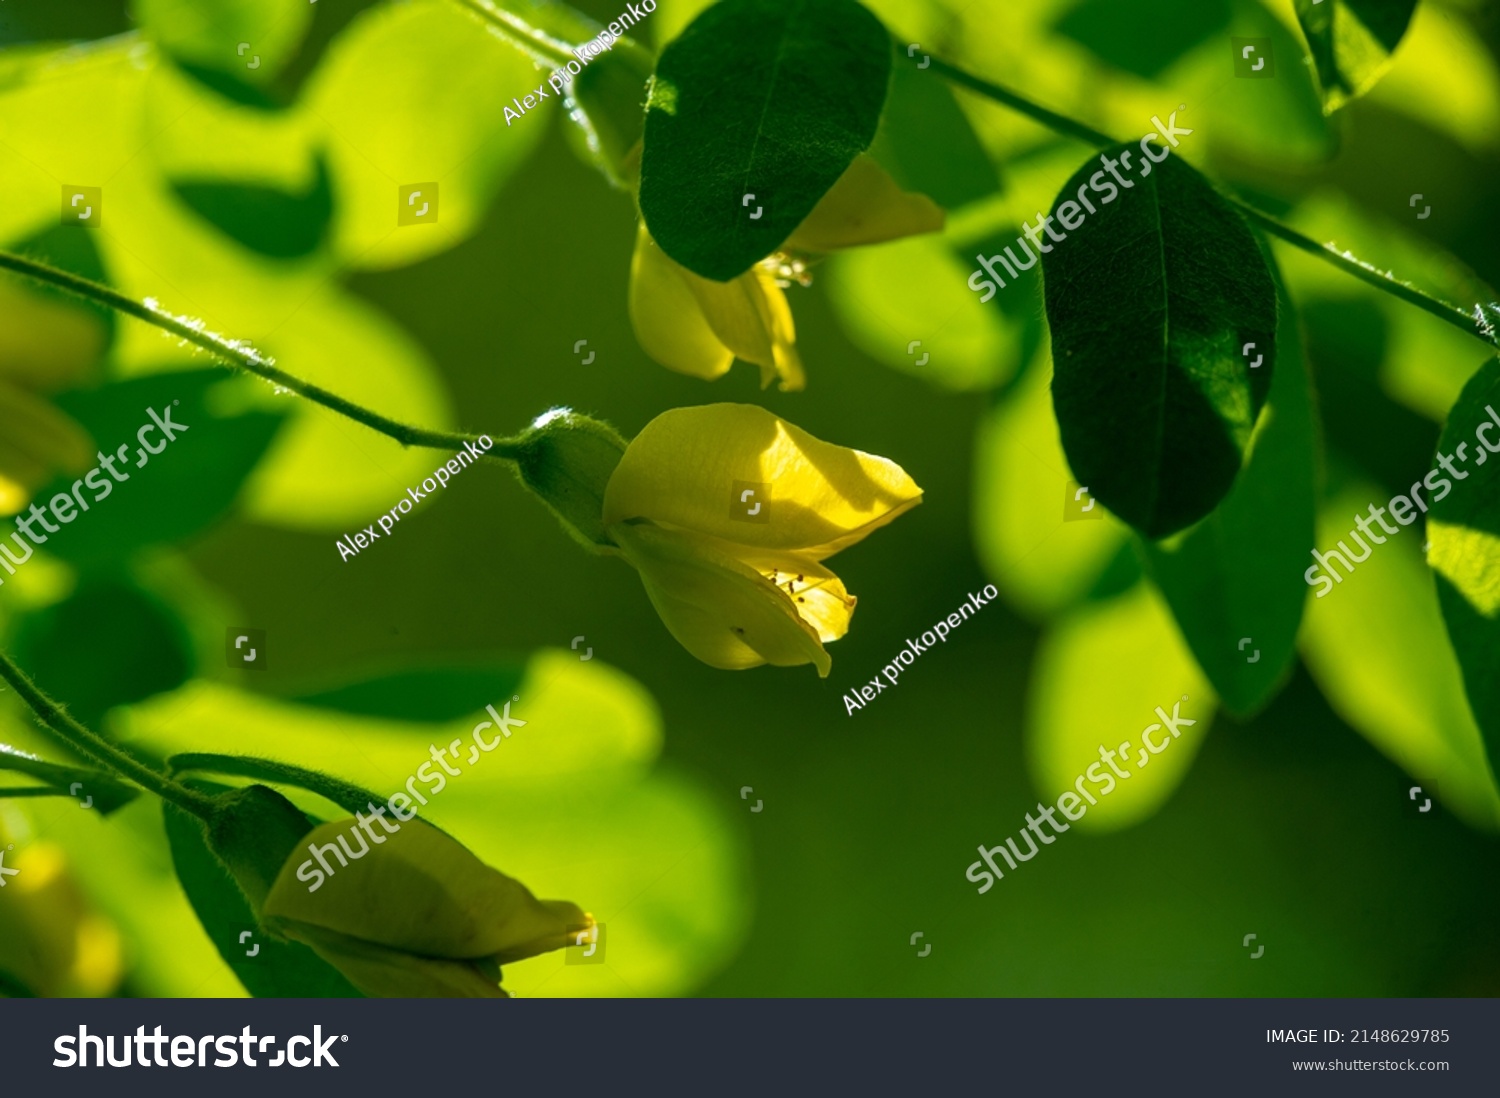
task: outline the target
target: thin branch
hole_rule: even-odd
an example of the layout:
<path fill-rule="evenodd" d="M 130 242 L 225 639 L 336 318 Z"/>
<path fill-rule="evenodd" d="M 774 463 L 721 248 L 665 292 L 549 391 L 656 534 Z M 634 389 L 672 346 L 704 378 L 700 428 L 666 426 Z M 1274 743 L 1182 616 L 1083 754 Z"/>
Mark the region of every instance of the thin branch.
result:
<path fill-rule="evenodd" d="M 1246 217 L 1266 231 L 1309 254 L 1317 257 L 1350 275 L 1425 311 L 1493 346 L 1499 344 L 1494 327 L 1478 308 L 1472 314 L 1391 275 L 1382 274 L 1372 266 L 1332 247 L 1320 244 L 1260 210 L 1233 196 L 1226 196 Z M 1023 114 L 1063 135 L 1100 148 L 1119 144 L 1109 135 L 1039 105 L 1013 91 L 975 76 L 937 58 L 931 58 L 930 66 L 953 82 Z"/>
<path fill-rule="evenodd" d="M 478 16 L 501 35 L 539 62 L 551 62 L 557 65 L 564 65 L 575 58 L 569 46 L 527 23 L 512 13 L 496 7 L 485 0 L 454 0 L 462 7 Z"/>
<path fill-rule="evenodd" d="M 215 816 L 215 806 L 211 798 L 183 786 L 147 766 L 76 720 L 38 688 L 5 653 L 0 652 L 0 677 L 10 684 L 43 725 L 60 740 L 97 765 L 131 781 L 207 821 Z"/>
<path fill-rule="evenodd" d="M 370 410 L 283 371 L 246 341 L 232 340 L 208 330 L 202 321 L 167 313 L 151 297 L 139 302 L 112 288 L 27 257 L 0 250 L 0 269 L 7 269 L 143 321 L 199 347 L 224 362 L 243 369 L 406 445 L 454 451 L 465 449 L 465 441 L 477 443 L 480 436 L 430 430 L 405 424 Z M 514 459 L 520 452 L 512 439 L 497 439 L 486 456 L 499 459 Z"/>

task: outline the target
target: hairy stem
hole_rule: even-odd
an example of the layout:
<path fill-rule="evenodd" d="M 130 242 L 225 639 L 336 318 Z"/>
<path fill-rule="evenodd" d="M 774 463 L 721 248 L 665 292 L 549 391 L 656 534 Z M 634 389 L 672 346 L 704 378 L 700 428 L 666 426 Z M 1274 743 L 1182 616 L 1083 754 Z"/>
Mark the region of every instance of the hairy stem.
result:
<path fill-rule="evenodd" d="M 1492 345 L 1499 343 L 1493 327 L 1478 311 L 1473 315 L 1454 305 L 1393 277 L 1381 274 L 1374 268 L 1330 246 L 1320 244 L 1235 196 L 1225 195 L 1249 220 L 1280 239 L 1362 281 L 1419 308 Z M 931 58 L 931 67 L 951 81 L 1016 111 L 1063 135 L 1100 148 L 1118 144 L 1109 135 L 1041 106 L 1013 91 L 975 76 L 939 58 Z"/>
<path fill-rule="evenodd" d="M 61 741 L 89 760 L 116 775 L 126 779 L 205 820 L 211 820 L 215 814 L 215 803 L 206 796 L 183 786 L 144 764 L 80 723 L 38 688 L 5 653 L 0 652 L 0 675 L 16 692 L 46 728 Z"/>
<path fill-rule="evenodd" d="M 564 65 L 575 58 L 568 45 L 532 26 L 514 14 L 497 7 L 485 0 L 454 0 L 462 7 L 478 16 L 501 35 L 528 54 L 536 61 L 553 63 L 554 67 Z"/>
<path fill-rule="evenodd" d="M 206 329 L 203 323 L 165 313 L 151 298 L 138 302 L 109 287 L 29 258 L 0 250 L 0 269 L 7 269 L 146 322 L 195 345 L 227 363 L 247 371 L 389 437 L 403 445 L 457 451 L 465 448 L 465 442 L 478 442 L 478 435 L 430 430 L 405 424 L 363 407 L 318 386 L 276 368 L 273 362 L 244 341 L 232 340 Z M 487 456 L 500 459 L 514 459 L 520 451 L 512 439 L 495 440 Z"/>

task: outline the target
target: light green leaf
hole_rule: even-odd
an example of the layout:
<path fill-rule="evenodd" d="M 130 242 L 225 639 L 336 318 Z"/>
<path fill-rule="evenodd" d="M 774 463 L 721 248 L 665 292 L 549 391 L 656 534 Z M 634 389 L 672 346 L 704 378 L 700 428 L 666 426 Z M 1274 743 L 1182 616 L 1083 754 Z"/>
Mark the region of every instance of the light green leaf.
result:
<path fill-rule="evenodd" d="M 1028 766 L 1040 801 L 1053 804 L 1067 790 L 1087 789 L 1098 801 L 1074 824 L 1085 831 L 1104 832 L 1127 828 L 1155 814 L 1183 781 L 1214 717 L 1216 698 L 1181 639 L 1165 605 L 1150 586 L 1140 585 L 1119 598 L 1073 610 L 1044 636 L 1034 666 L 1024 733 Z M 1156 713 L 1158 707 L 1181 718 L 1180 735 L 1174 738 Z M 1116 754 L 1117 776 L 1102 751 Z"/>
<path fill-rule="evenodd" d="M 990 389 L 1004 383 L 1017 371 L 1023 320 L 1010 318 L 994 304 L 986 305 L 966 285 L 968 270 L 940 237 L 924 235 L 836 254 L 829 263 L 829 297 L 849 338 L 869 356 L 891 367 L 954 390 Z"/>
<path fill-rule="evenodd" d="M 648 107 L 642 165 L 640 204 L 651 234 L 670 257 L 701 276 L 725 282 L 744 272 L 784 242 L 874 137 L 885 97 L 891 62 L 891 43 L 879 20 L 852 0 L 723 0 L 700 15 L 661 55 Z M 746 203 L 764 208 L 760 217 L 752 218 Z"/>
<path fill-rule="evenodd" d="M 1432 498 L 1428 530 L 1431 547 L 1428 559 L 1435 573 L 1440 604 L 1449 636 L 1463 672 L 1470 706 L 1484 737 L 1492 773 L 1500 763 L 1500 475 L 1482 466 L 1500 448 L 1500 358 L 1492 358 L 1469 382 L 1452 411 L 1438 445 L 1438 455 L 1446 456 L 1463 477 L 1450 476 L 1434 462 L 1434 477 L 1441 476 Z M 1495 451 L 1484 444 L 1488 438 L 1495 440 Z"/>
<path fill-rule="evenodd" d="M 1290 301 L 1282 297 L 1277 337 L 1277 372 L 1245 466 L 1230 493 L 1207 518 L 1176 540 L 1141 544 L 1147 562 L 1199 664 L 1230 711 L 1244 715 L 1262 706 L 1286 675 L 1295 655 L 1295 643 L 1308 593 L 1302 574 L 1314 532 L 1317 497 L 1316 470 L 1319 458 L 1311 393 L 1296 315 Z"/>
<path fill-rule="evenodd" d="M 975 447 L 973 524 L 977 552 L 987 575 L 997 584 L 1008 602 L 1034 618 L 1046 618 L 1082 598 L 1127 541 L 1128 528 L 1096 502 L 1089 509 L 1086 486 L 1075 485 L 1063 451 L 1050 398 L 1051 358 L 1044 349 L 1019 382 L 988 414 L 981 424 Z M 1080 487 L 1086 488 L 1082 499 L 1073 499 Z"/>
<path fill-rule="evenodd" d="M 1091 181 L 1100 178 L 1101 162 L 1091 159 L 1065 185 L 1052 209 L 1053 217 L 1076 226 L 1054 245 L 1039 241 L 1056 373 L 1053 392 L 1064 448 L 1076 475 L 1103 504 L 1148 537 L 1160 538 L 1182 529 L 1211 512 L 1232 486 L 1274 373 L 1275 287 L 1264 258 L 1244 220 L 1198 172 L 1174 156 L 1154 165 L 1144 162 L 1141 146 L 1108 149 L 1110 162 L 1133 151 L 1138 159 L 1122 178 L 1133 186 L 1114 197 Z M 1243 349 L 1252 343 L 1265 350 L 1263 364 L 1252 371 Z M 1086 214 L 1076 195 L 1087 188 L 1100 201 L 1095 214 Z"/>
<path fill-rule="evenodd" d="M 1480 733 L 1465 696 L 1462 673 L 1442 621 L 1432 575 L 1422 563 L 1418 529 L 1389 536 L 1386 544 L 1368 545 L 1369 558 L 1332 584 L 1314 571 L 1320 592 L 1308 605 L 1302 642 L 1305 662 L 1334 710 L 1414 779 L 1433 783 L 1442 802 L 1472 825 L 1490 830 L 1500 829 L 1500 801 Z M 1370 483 L 1353 482 L 1321 510 L 1317 546 L 1322 552 L 1354 544 L 1355 517 L 1366 514 L 1372 503 L 1385 504 L 1385 493 Z"/>
<path fill-rule="evenodd" d="M 131 13 L 137 23 L 175 57 L 206 68 L 229 72 L 251 84 L 266 82 L 292 60 L 315 11 L 305 0 L 132 0 Z"/>
<path fill-rule="evenodd" d="M 1366 92 L 1378 81 L 1390 64 L 1390 55 L 1395 51 L 1406 31 L 1418 0 L 1295 0 L 1295 9 L 1322 87 L 1325 112 L 1331 114 L 1350 100 Z"/>
<path fill-rule="evenodd" d="M 362 13 L 334 42 L 303 95 L 311 126 L 322 133 L 334 172 L 336 203 L 334 249 L 344 263 L 366 269 L 404 265 L 446 249 L 473 234 L 500 185 L 542 138 L 548 123 L 545 109 L 508 122 L 504 113 L 547 78 L 525 55 L 485 29 L 450 0 L 415 0 L 407 4 L 377 6 Z M 401 188 L 436 183 L 432 220 L 398 226 Z"/>

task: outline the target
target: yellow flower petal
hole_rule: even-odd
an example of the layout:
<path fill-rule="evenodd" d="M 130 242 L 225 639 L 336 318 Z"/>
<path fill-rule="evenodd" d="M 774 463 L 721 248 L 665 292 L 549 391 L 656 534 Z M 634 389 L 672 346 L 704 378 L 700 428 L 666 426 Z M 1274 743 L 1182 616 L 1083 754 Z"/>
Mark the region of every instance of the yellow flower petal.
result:
<path fill-rule="evenodd" d="M 369 943 L 431 957 L 455 959 L 503 958 L 513 960 L 566 946 L 570 929 L 588 925 L 590 918 L 572 903 L 538 901 L 524 885 L 485 865 L 460 843 L 417 818 L 401 824 L 395 834 L 386 833 L 373 819 L 369 831 L 385 841 L 376 844 L 352 819 L 325 823 L 303 838 L 282 869 L 265 902 L 263 915 L 271 925 L 298 923 L 321 928 Z M 307 880 L 297 878 L 299 866 L 308 864 L 312 847 L 324 848 L 332 843 L 336 852 L 323 855 L 335 871 L 310 892 Z"/>
<path fill-rule="evenodd" d="M 609 529 L 625 558 L 639 570 L 649 597 L 671 634 L 695 657 L 719 669 L 738 670 L 769 663 L 780 667 L 814 663 L 820 675 L 826 678 L 832 662 L 819 640 L 818 630 L 799 614 L 793 597 L 760 572 L 726 554 L 707 539 L 662 529 L 647 523 L 631 523 Z"/>
<path fill-rule="evenodd" d="M 642 223 L 639 229 L 632 264 L 629 304 L 629 314 L 638 341 L 649 356 L 662 365 L 677 372 L 705 379 L 714 379 L 728 371 L 735 356 L 716 336 L 683 276 L 684 270 L 662 252 Z"/>
<path fill-rule="evenodd" d="M 756 406 L 725 403 L 671 410 L 657 417 L 630 443 L 605 492 L 604 523 L 608 525 L 641 518 L 736 545 L 769 552 L 796 552 L 818 561 L 857 541 L 920 502 L 922 491 L 904 471 L 890 460 L 824 442 Z M 752 500 L 764 506 L 751 522 L 746 509 Z M 739 500 L 745 491 L 761 491 L 762 495 Z"/>
<path fill-rule="evenodd" d="M 803 555 L 750 553 L 736 558 L 786 592 L 799 616 L 814 629 L 822 642 L 829 643 L 842 637 L 847 633 L 857 599 L 848 593 L 841 580 L 830 570 L 812 558 Z"/>
<path fill-rule="evenodd" d="M 867 154 L 860 154 L 783 246 L 784 250 L 817 253 L 822 253 L 942 230 L 945 220 L 945 212 L 925 195 L 903 191 L 879 163 Z"/>

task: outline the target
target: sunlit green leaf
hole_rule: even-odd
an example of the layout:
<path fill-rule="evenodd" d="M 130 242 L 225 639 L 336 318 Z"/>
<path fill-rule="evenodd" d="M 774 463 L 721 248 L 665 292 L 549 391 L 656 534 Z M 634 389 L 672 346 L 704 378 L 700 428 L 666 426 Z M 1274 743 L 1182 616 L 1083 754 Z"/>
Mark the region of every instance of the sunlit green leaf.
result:
<path fill-rule="evenodd" d="M 545 109 L 507 123 L 505 110 L 546 80 L 525 55 L 486 30 L 450 0 L 415 0 L 407 4 L 377 6 L 362 13 L 334 42 L 303 94 L 311 125 L 323 132 L 335 179 L 334 247 L 345 264 L 380 269 L 409 263 L 452 246 L 473 233 L 503 179 L 523 161 L 548 128 Z M 429 220 L 398 224 L 403 189 L 436 183 Z"/>
<path fill-rule="evenodd" d="M 1327 112 L 1332 113 L 1349 100 L 1366 92 L 1385 71 L 1411 20 L 1418 0 L 1295 0 L 1295 9 L 1318 75 Z"/>
<path fill-rule="evenodd" d="M 1088 182 L 1101 168 L 1092 158 L 1063 188 L 1051 214 L 1077 226 L 1055 245 L 1039 241 L 1056 371 L 1053 393 L 1065 451 L 1077 476 L 1101 502 L 1149 538 L 1171 534 L 1208 515 L 1231 488 L 1274 373 L 1275 288 L 1265 260 L 1243 220 L 1197 171 L 1171 156 L 1153 167 L 1138 160 L 1124 179 L 1133 186 L 1109 202 Z M 1101 203 L 1096 214 L 1085 214 L 1075 195 L 1087 187 Z M 1263 365 L 1253 370 L 1244 349 L 1252 343 L 1265 350 Z M 1109 149 L 1110 158 L 1142 148 Z"/>
<path fill-rule="evenodd" d="M 815 0 L 790 6 L 776 0 L 724 0 L 704 12 L 661 54 L 648 108 L 642 166 L 640 204 L 654 239 L 670 257 L 701 276 L 727 282 L 776 249 L 791 233 L 873 139 L 884 101 L 891 63 L 891 42 L 877 18 L 851 0 Z M 762 207 L 762 215 L 753 218 L 749 205 Z"/>
<path fill-rule="evenodd" d="M 1340 579 L 1332 584 L 1314 571 L 1320 591 L 1308 604 L 1302 642 L 1305 659 L 1325 696 L 1338 714 L 1416 780 L 1431 780 L 1441 801 L 1471 824 L 1493 830 L 1500 826 L 1500 800 L 1481 736 L 1465 696 L 1463 675 L 1443 625 L 1433 576 L 1423 564 L 1419 529 L 1389 536 L 1385 544 L 1368 545 L 1371 555 L 1348 574 L 1330 557 Z M 1320 511 L 1317 546 L 1322 552 L 1354 544 L 1355 517 L 1366 514 L 1373 502 L 1385 506 L 1387 495 L 1370 483 L 1353 482 Z"/>
<path fill-rule="evenodd" d="M 1295 643 L 1308 591 L 1303 572 L 1313 535 L 1317 500 L 1316 470 L 1319 459 L 1312 401 L 1296 315 L 1290 301 L 1282 297 L 1277 336 L 1277 371 L 1243 471 L 1228 495 L 1208 517 L 1176 540 L 1142 544 L 1150 568 L 1199 664 L 1230 711 L 1241 715 L 1259 708 L 1283 679 L 1295 657 Z"/>
<path fill-rule="evenodd" d="M 981 425 L 975 447 L 973 523 L 977 551 L 985 570 L 1009 602 L 1034 617 L 1046 617 L 1082 598 L 1126 542 L 1128 528 L 1089 496 L 1086 485 L 1075 484 L 1062 448 L 1049 394 L 1052 377 L 1050 358 L 1044 350 L 1014 389 L 995 405 Z"/>
<path fill-rule="evenodd" d="M 138 24 L 175 56 L 207 68 L 231 71 L 251 83 L 267 80 L 290 62 L 315 10 L 304 0 L 132 0 L 131 13 Z"/>
<path fill-rule="evenodd" d="M 1087 790 L 1097 800 L 1074 825 L 1086 831 L 1116 831 L 1153 816 L 1183 781 L 1212 723 L 1217 701 L 1176 629 L 1165 605 L 1148 585 L 1138 585 L 1133 591 L 1108 602 L 1080 607 L 1056 623 L 1044 638 L 1034 666 L 1025 731 L 1028 766 L 1040 801 L 1053 804 L 1066 790 Z M 1156 710 L 1180 717 L 1180 734 L 1173 737 Z M 1112 770 L 1108 753 L 1117 755 Z"/>
<path fill-rule="evenodd" d="M 1431 548 L 1428 559 L 1435 573 L 1440 604 L 1452 644 L 1463 672 L 1470 707 L 1483 734 L 1492 771 L 1500 766 L 1500 491 L 1496 467 L 1482 468 L 1494 452 L 1500 452 L 1500 358 L 1492 358 L 1469 382 L 1452 411 L 1438 445 L 1438 455 L 1446 456 L 1458 472 L 1450 476 L 1434 462 L 1435 484 L 1428 527 Z M 1493 439 L 1495 451 L 1485 444 Z"/>
<path fill-rule="evenodd" d="M 940 237 L 916 236 L 886 244 L 841 252 L 830 261 L 828 277 L 829 295 L 847 334 L 866 354 L 887 365 L 954 390 L 993 388 L 1005 382 L 1017 370 L 1023 322 L 1006 316 L 996 304 L 985 304 L 965 285 L 969 272 Z"/>

